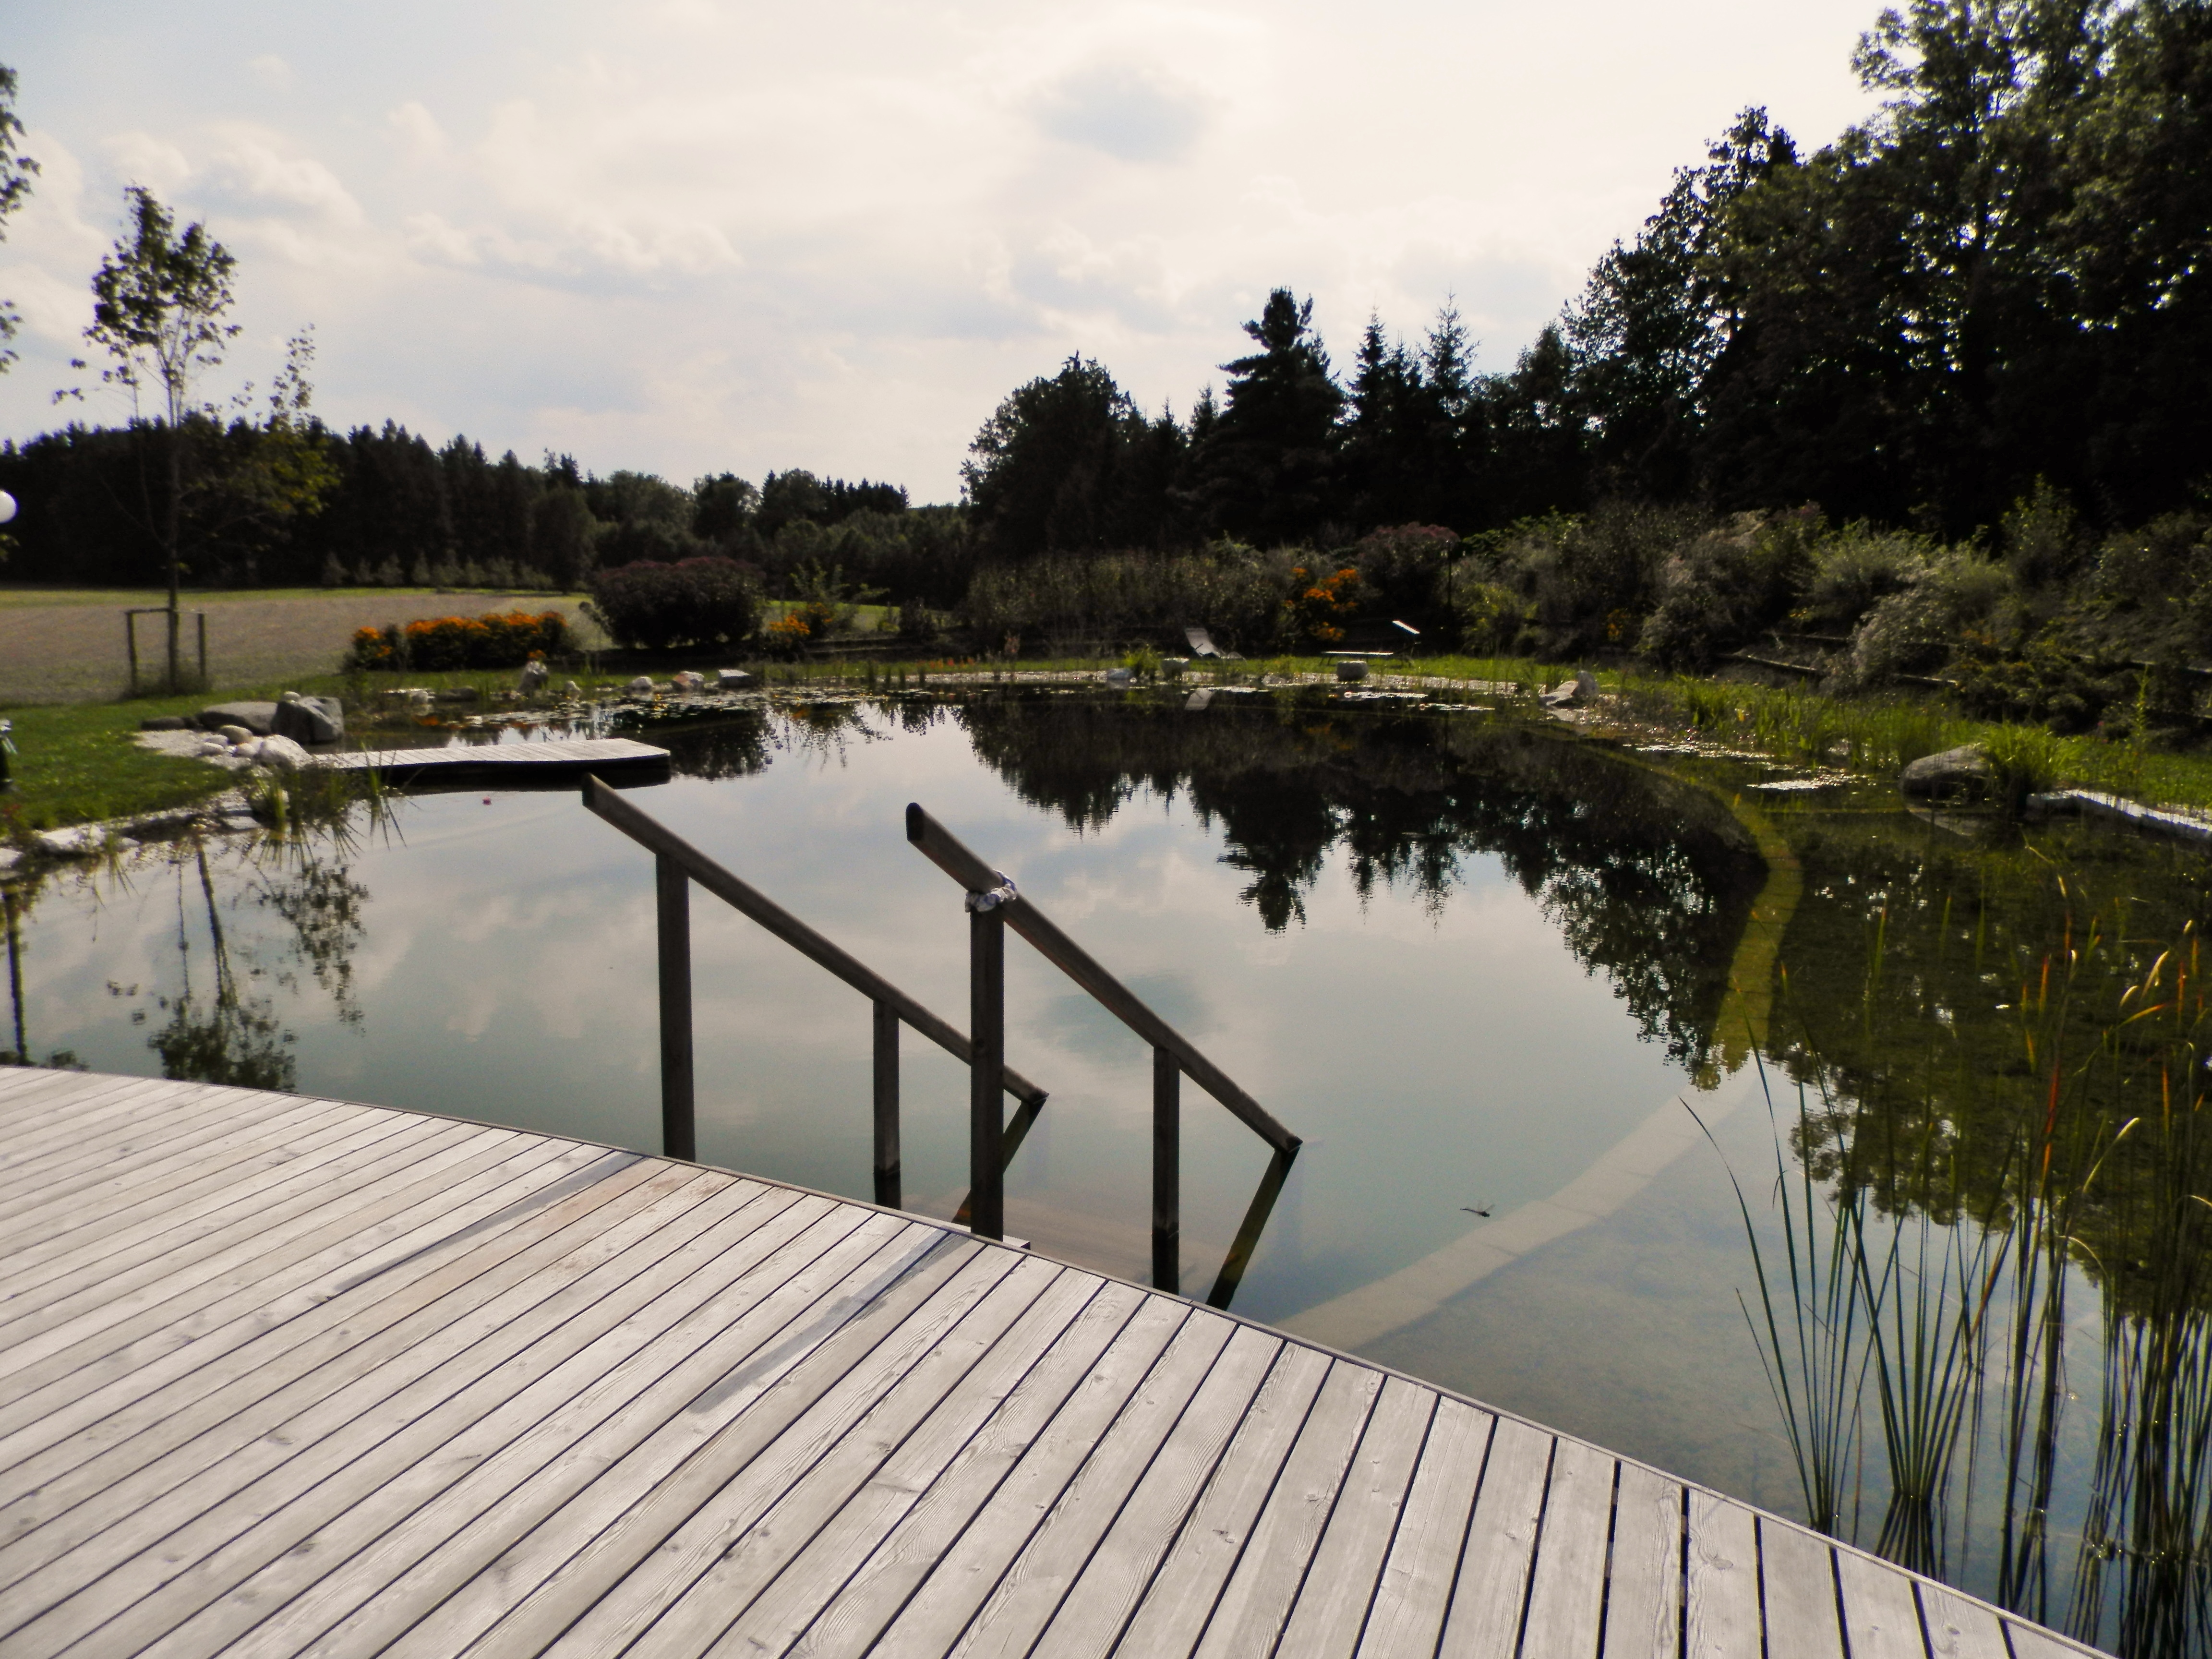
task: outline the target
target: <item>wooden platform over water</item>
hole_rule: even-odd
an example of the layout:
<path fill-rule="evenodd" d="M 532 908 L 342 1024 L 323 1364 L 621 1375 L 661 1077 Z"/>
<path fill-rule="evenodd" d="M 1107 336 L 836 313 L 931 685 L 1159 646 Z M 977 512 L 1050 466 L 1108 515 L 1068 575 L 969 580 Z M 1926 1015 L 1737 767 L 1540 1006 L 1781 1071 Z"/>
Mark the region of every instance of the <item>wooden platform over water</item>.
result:
<path fill-rule="evenodd" d="M 2087 1650 L 1772 1516 L 1468 1401 L 1206 1309 L 921 1220 L 743 1176 L 547 1136 L 320 1099 L 102 1075 L 0 1069 L 0 1652 L 13 1659 L 58 1654 L 1474 1655 L 1498 1659 L 2052 1659 Z"/>
<path fill-rule="evenodd" d="M 514 788 L 574 787 L 588 772 L 616 784 L 665 781 L 670 776 L 671 761 L 668 750 L 629 738 L 603 738 L 475 744 L 463 743 L 435 747 L 341 752 L 321 757 L 318 763 L 331 769 L 375 773 L 386 783 L 399 786 Z"/>

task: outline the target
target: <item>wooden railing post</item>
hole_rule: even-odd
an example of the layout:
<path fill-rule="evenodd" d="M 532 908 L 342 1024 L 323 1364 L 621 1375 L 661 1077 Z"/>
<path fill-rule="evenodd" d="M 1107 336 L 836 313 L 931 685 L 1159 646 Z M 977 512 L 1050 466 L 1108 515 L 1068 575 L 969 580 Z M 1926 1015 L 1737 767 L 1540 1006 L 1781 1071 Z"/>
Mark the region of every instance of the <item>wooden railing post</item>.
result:
<path fill-rule="evenodd" d="M 876 1203 L 895 1208 L 902 1207 L 901 1176 L 899 1044 L 901 1023 L 896 1007 L 883 1000 L 873 1001 L 873 1170 Z"/>
<path fill-rule="evenodd" d="M 696 1161 L 691 973 L 688 902 L 689 878 L 675 860 L 664 854 L 655 858 L 663 1148 L 665 1157 Z"/>
<path fill-rule="evenodd" d="M 970 1227 L 975 1235 L 994 1239 L 1003 1238 L 1003 1176 L 1004 955 L 1005 918 L 1000 908 L 969 909 L 970 976 L 970 1115 L 971 1120 Z"/>
<path fill-rule="evenodd" d="M 1179 1088 L 1181 1072 L 1176 1057 L 1164 1048 L 1155 1048 L 1153 1058 L 1152 1283 L 1157 1289 L 1180 1295 L 1179 1176 Z"/>

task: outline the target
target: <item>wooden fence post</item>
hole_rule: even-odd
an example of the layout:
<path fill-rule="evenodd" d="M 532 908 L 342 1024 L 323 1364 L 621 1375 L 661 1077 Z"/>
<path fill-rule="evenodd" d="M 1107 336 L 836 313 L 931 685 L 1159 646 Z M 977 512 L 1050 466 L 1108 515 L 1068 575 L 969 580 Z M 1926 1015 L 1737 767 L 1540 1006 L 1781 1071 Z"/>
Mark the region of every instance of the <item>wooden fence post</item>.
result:
<path fill-rule="evenodd" d="M 665 854 L 655 855 L 657 912 L 663 1147 L 665 1157 L 696 1162 L 691 971 L 689 930 L 688 877 L 676 861 Z"/>
<path fill-rule="evenodd" d="M 873 1000 L 873 1074 L 874 1182 L 876 1203 L 895 1208 L 902 1207 L 901 1174 L 899 1045 L 901 1024 L 896 1009 L 886 1000 Z"/>
<path fill-rule="evenodd" d="M 1180 1295 L 1179 1182 L 1179 1088 L 1181 1072 L 1176 1057 L 1165 1048 L 1155 1048 L 1153 1057 L 1152 1282 L 1156 1288 Z"/>
<path fill-rule="evenodd" d="M 1004 1237 L 1002 1142 L 1003 1139 L 1004 993 L 1004 916 L 1000 908 L 970 909 L 970 1115 L 971 1120 L 970 1227 L 975 1235 L 994 1239 Z"/>

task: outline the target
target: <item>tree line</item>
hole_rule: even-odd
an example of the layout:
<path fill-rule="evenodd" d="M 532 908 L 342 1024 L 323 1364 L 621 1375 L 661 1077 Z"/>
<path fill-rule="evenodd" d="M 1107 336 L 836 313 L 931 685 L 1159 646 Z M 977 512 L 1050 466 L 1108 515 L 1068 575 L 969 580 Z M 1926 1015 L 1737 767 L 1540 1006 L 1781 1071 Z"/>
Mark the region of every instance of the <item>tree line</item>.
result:
<path fill-rule="evenodd" d="M 195 581 L 580 585 L 592 570 L 719 553 L 750 565 L 779 593 L 860 587 L 966 611 L 984 641 L 1225 622 L 1250 645 L 1321 636 L 1329 620 L 1299 605 L 1352 567 L 1368 599 L 1476 647 L 1574 655 L 1618 648 L 1692 667 L 1778 624 L 1850 638 L 1861 678 L 1918 670 L 1972 631 L 2001 657 L 2064 619 L 2081 648 L 2118 658 L 2212 650 L 2212 410 L 2203 393 L 2212 344 L 2212 0 L 1912 0 L 1862 37 L 1853 61 L 1877 113 L 1809 152 L 1755 107 L 1732 123 L 1506 371 L 1489 374 L 1449 300 L 1419 339 L 1395 338 L 1373 318 L 1340 366 L 1294 289 L 1278 287 L 1244 330 L 1250 346 L 1181 415 L 1141 410 L 1103 363 L 1079 354 L 1006 396 L 969 445 L 961 505 L 915 507 L 895 485 L 773 472 L 758 486 L 724 472 L 684 488 L 645 473 L 586 474 L 566 456 L 532 465 L 457 438 L 441 447 L 395 426 L 330 431 L 309 409 L 306 334 L 264 412 L 185 399 L 118 428 L 75 426 L 0 450 L 0 484 L 26 501 L 10 576 L 95 582 L 144 580 L 168 509 Z M 134 190 L 137 228 L 114 261 L 185 250 L 200 227 L 179 232 Z M 30 178 L 9 109 L 14 78 L 0 82 L 0 225 Z M 167 364 L 130 356 L 159 331 L 94 329 L 118 374 L 168 388 Z M 164 497 L 158 459 L 182 481 Z M 2062 691 L 2092 711 L 2112 699 Z"/>
<path fill-rule="evenodd" d="M 803 468 L 769 473 L 759 486 L 726 471 L 684 487 L 645 471 L 586 472 L 572 456 L 549 454 L 534 465 L 458 435 L 440 446 L 394 423 L 337 431 L 308 416 L 288 432 L 244 415 L 223 422 L 204 415 L 181 422 L 184 562 L 191 586 L 455 586 L 574 590 L 598 568 L 720 555 L 748 563 L 780 592 L 794 569 L 810 564 L 949 606 L 963 591 L 973 562 L 963 515 L 956 507 L 910 507 L 905 489 L 894 484 L 819 477 Z M 166 499 L 163 477 L 149 473 L 144 429 L 75 425 L 19 444 L 0 445 L 0 485 L 23 503 L 5 573 L 13 580 L 141 585 L 158 570 L 148 509 Z M 312 501 L 270 512 L 262 483 L 284 456 L 313 456 Z"/>
<path fill-rule="evenodd" d="M 996 558 L 1204 542 L 1347 544 L 1376 526 L 1425 522 L 1471 533 L 1620 499 L 1731 511 L 1819 505 L 1831 516 L 1960 538 L 1996 521 L 2041 481 L 2097 526 L 2133 525 L 2193 505 L 2212 480 L 2212 6 L 2201 0 L 1915 0 L 1861 38 L 1853 66 L 1883 103 L 1875 116 L 1809 154 L 1761 109 L 1748 109 L 1671 186 L 1638 233 L 1600 259 L 1583 292 L 1502 374 L 1474 369 L 1474 343 L 1449 301 L 1420 340 L 1394 339 L 1372 319 L 1340 371 L 1313 325 L 1311 302 L 1279 288 L 1245 330 L 1253 344 L 1182 418 L 1140 412 L 1103 364 L 1080 356 L 1010 393 L 976 436 L 964 476 L 987 553 Z"/>

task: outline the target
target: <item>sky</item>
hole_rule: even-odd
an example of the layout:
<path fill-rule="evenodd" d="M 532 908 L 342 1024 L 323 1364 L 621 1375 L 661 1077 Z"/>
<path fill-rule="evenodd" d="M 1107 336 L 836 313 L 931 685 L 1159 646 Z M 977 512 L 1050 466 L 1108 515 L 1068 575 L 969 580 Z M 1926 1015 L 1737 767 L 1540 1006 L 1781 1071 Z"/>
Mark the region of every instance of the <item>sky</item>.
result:
<path fill-rule="evenodd" d="M 966 446 L 1002 397 L 1078 352 L 1103 362 L 1145 409 L 1186 413 L 1276 285 L 1314 299 L 1316 324 L 1342 367 L 1369 316 L 1416 341 L 1449 299 L 1489 368 L 1503 370 L 1740 108 L 1760 103 L 1804 143 L 1822 143 L 1873 108 L 1848 66 L 1873 0 L 1805 0 L 1752 9 L 1720 0 L 1394 0 L 1206 3 L 638 0 L 621 8 L 565 0 L 0 0 L 0 61 L 16 69 L 27 148 L 43 170 L 0 246 L 0 289 L 22 313 L 19 361 L 0 380 L 0 436 L 22 440 L 73 418 L 119 420 L 128 407 L 80 371 L 92 273 L 122 228 L 124 187 L 142 184 L 236 255 L 238 341 L 200 389 L 213 402 L 268 384 L 289 336 L 314 327 L 316 410 L 338 427 L 394 420 L 438 441 L 460 431 L 493 452 L 571 453 L 589 471 L 652 471 L 676 481 L 793 468 L 905 483 L 916 501 L 956 500 Z"/>

